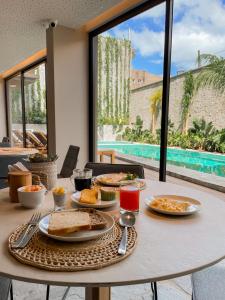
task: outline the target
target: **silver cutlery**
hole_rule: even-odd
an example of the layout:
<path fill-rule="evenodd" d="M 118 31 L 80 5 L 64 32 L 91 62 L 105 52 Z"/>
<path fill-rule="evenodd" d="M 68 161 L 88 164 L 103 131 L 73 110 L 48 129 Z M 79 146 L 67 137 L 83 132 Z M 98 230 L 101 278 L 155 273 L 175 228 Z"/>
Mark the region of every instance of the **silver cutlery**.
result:
<path fill-rule="evenodd" d="M 38 224 L 36 226 L 31 229 L 30 230 L 27 235 L 26 235 L 22 241 L 19 245 L 12 245 L 12 249 L 21 249 L 26 247 L 26 246 L 29 242 L 33 236 L 39 229 Z"/>
<path fill-rule="evenodd" d="M 33 214 L 31 218 L 27 224 L 26 224 L 27 226 L 25 230 L 24 230 L 20 236 L 12 245 L 13 248 L 21 247 L 19 246 L 22 245 L 23 241 L 30 231 L 31 228 L 37 225 L 41 217 L 41 213 L 37 212 L 38 213 Z"/>
<path fill-rule="evenodd" d="M 130 227 L 134 226 L 135 222 L 135 215 L 131 212 L 126 212 L 122 214 L 119 220 L 120 225 L 124 227 L 124 228 L 121 241 L 118 249 L 118 253 L 121 255 L 125 255 L 127 246 L 127 228 Z"/>

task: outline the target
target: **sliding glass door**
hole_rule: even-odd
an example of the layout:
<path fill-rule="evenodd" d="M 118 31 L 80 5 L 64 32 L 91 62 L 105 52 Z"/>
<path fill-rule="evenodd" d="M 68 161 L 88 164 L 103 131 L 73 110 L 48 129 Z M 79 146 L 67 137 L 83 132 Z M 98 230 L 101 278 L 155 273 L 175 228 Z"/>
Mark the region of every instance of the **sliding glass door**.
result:
<path fill-rule="evenodd" d="M 9 79 L 6 79 L 6 85 L 8 109 L 8 118 L 9 122 L 8 126 L 10 139 L 13 146 L 25 147 L 38 149 L 41 153 L 47 153 L 47 122 L 46 99 L 46 89 L 45 66 L 45 60 L 37 65 L 25 70 L 22 70 L 19 74 L 14 76 Z"/>

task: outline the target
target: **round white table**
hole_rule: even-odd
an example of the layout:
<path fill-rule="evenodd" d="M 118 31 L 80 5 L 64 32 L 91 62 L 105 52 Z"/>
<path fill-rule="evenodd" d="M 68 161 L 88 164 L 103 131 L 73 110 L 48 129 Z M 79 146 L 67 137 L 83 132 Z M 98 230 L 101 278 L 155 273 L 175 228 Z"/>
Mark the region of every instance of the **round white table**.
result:
<path fill-rule="evenodd" d="M 137 246 L 133 253 L 126 259 L 116 264 L 97 270 L 73 272 L 56 272 L 43 270 L 22 264 L 10 255 L 7 248 L 7 241 L 9 236 L 15 229 L 18 225 L 28 220 L 35 211 L 22 208 L 19 204 L 9 203 L 8 189 L 0 190 L 0 226 L 1 230 L 0 241 L 0 255 L 1 259 L 0 270 L 0 275 L 28 282 L 43 283 L 51 285 L 79 286 L 86 287 L 86 299 L 109 299 L 110 289 L 111 286 L 125 285 L 159 281 L 186 275 L 205 268 L 218 262 L 225 257 L 225 202 L 222 201 L 209 194 L 192 189 L 168 183 L 152 181 L 147 181 L 147 189 L 141 192 L 141 208 L 135 225 L 138 235 L 138 241 Z M 144 200 L 149 194 L 153 195 L 166 194 L 175 194 L 189 196 L 198 200 L 202 203 L 202 208 L 200 212 L 194 215 L 183 217 L 175 217 L 157 214 L 145 208 Z M 41 209 L 45 210 L 53 207 L 53 201 L 51 193 L 47 194 L 45 203 Z M 72 187 L 68 179 L 60 179 L 58 184 L 66 186 L 72 192 Z"/>

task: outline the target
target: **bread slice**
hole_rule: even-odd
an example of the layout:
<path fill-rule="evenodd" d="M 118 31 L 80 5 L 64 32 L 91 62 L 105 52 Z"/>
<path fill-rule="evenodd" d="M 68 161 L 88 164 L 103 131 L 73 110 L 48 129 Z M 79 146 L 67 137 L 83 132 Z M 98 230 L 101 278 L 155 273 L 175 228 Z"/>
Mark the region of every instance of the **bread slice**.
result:
<path fill-rule="evenodd" d="M 89 213 L 91 222 L 90 223 L 91 230 L 98 230 L 103 229 L 107 226 L 107 222 L 105 218 L 96 210 L 92 208 L 83 208 L 82 211 L 85 211 Z"/>
<path fill-rule="evenodd" d="M 51 214 L 49 223 L 48 228 L 48 233 L 50 234 L 57 235 L 61 235 L 79 231 L 83 230 L 87 230 L 91 229 L 91 222 L 90 217 L 88 212 L 85 212 L 77 210 L 70 210 L 68 211 L 63 211 L 55 212 Z"/>

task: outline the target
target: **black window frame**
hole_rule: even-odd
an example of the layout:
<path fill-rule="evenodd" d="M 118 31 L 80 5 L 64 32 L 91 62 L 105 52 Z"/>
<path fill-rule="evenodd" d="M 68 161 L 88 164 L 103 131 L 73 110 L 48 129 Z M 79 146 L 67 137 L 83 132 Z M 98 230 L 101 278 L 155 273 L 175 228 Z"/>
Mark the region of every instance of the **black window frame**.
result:
<path fill-rule="evenodd" d="M 166 4 L 165 17 L 165 26 L 164 49 L 163 79 L 162 102 L 161 127 L 160 150 L 159 176 L 159 180 L 165 182 L 166 180 L 167 149 L 168 124 L 169 104 L 170 78 L 171 61 L 172 39 L 173 13 L 173 8 L 174 0 L 149 0 L 135 7 L 115 18 L 88 33 L 88 45 L 89 43 L 88 52 L 89 60 L 88 64 L 89 70 L 89 81 L 88 85 L 89 97 L 89 102 L 88 104 L 89 110 L 88 114 L 89 118 L 88 131 L 89 129 L 89 161 L 95 161 L 96 157 L 96 113 L 95 80 L 96 56 L 94 44 L 94 38 L 98 35 L 111 28 L 139 14 L 160 4 L 164 3 Z"/>
<path fill-rule="evenodd" d="M 47 89 L 47 77 L 46 79 L 47 73 L 47 66 L 46 68 L 47 62 L 47 58 L 46 56 L 42 58 L 33 62 L 25 67 L 18 70 L 12 74 L 7 77 L 4 78 L 5 99 L 6 115 L 6 124 L 7 136 L 11 135 L 10 134 L 10 128 L 9 119 L 10 121 L 9 114 L 9 102 L 7 88 L 7 82 L 11 79 L 19 75 L 21 76 L 21 96 L 22 112 L 23 140 L 23 147 L 26 148 L 26 119 L 25 104 L 24 83 L 24 73 L 25 73 L 30 70 L 35 68 L 44 63 L 45 65 L 45 81 L 46 91 Z M 47 134 L 48 136 L 48 115 L 47 113 L 46 118 Z M 46 110 L 47 108 L 47 91 L 46 93 Z M 48 151 L 48 146 L 47 149 Z"/>

